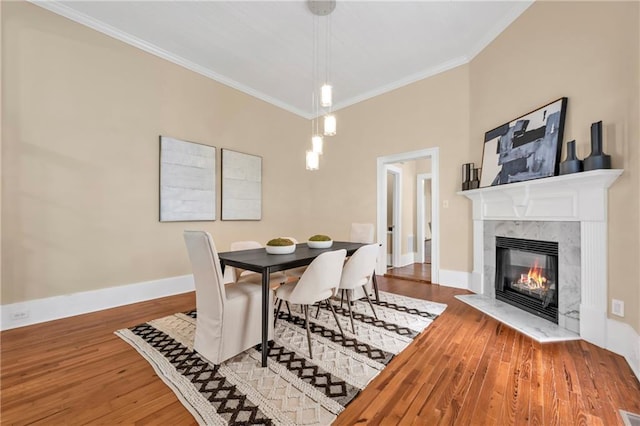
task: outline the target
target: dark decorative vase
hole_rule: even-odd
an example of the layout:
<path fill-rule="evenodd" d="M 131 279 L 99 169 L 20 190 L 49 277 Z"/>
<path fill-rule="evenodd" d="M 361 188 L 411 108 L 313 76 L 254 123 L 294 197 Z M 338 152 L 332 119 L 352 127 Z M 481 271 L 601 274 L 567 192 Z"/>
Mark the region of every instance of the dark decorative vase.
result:
<path fill-rule="evenodd" d="M 576 156 L 575 144 L 575 140 L 567 142 L 567 155 L 565 161 L 560 163 L 560 175 L 575 173 L 583 171 L 583 161 L 578 159 Z"/>
<path fill-rule="evenodd" d="M 465 163 L 462 167 L 462 191 L 470 189 L 471 179 L 471 171 L 473 167 L 474 163 Z"/>
<path fill-rule="evenodd" d="M 472 171 L 472 177 L 470 182 L 469 189 L 475 189 L 479 188 L 479 176 L 480 168 L 473 168 Z"/>
<path fill-rule="evenodd" d="M 586 171 L 600 169 L 611 169 L 611 156 L 603 153 L 602 146 L 602 121 L 591 124 L 591 144 L 592 152 L 588 157 L 584 159 L 584 170 Z"/>

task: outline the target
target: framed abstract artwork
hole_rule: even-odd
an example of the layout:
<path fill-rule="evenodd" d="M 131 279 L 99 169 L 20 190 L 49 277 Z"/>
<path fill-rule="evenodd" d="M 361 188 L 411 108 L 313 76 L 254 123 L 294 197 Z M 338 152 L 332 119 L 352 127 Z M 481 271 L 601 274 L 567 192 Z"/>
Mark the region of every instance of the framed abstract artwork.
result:
<path fill-rule="evenodd" d="M 261 220 L 262 206 L 262 158 L 258 156 L 247 154 L 226 149 L 221 149 L 222 172 L 222 189 L 221 193 L 222 203 L 222 220 Z"/>
<path fill-rule="evenodd" d="M 480 187 L 485 187 L 523 181 L 558 175 L 567 103 L 567 98 L 563 97 L 485 133 Z"/>
<path fill-rule="evenodd" d="M 160 135 L 160 222 L 185 221 L 212 221 L 216 219 L 215 167 L 216 163 L 216 148 L 208 145 L 190 142 Z"/>

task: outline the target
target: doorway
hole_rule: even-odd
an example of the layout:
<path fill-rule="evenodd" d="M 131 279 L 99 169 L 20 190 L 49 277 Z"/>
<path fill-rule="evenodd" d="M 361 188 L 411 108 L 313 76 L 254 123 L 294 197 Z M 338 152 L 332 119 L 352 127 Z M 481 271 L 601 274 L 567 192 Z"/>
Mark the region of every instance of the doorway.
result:
<path fill-rule="evenodd" d="M 431 219 L 431 279 L 432 283 L 438 283 L 439 275 L 439 211 L 438 207 L 439 199 L 439 148 L 432 148 L 385 156 L 377 158 L 377 229 L 378 241 L 381 245 L 381 257 L 379 255 L 377 271 L 386 271 L 386 262 L 389 243 L 393 244 L 395 235 L 388 236 L 388 218 L 387 205 L 388 196 L 387 169 L 395 163 L 406 162 L 414 160 L 429 159 L 431 163 L 430 183 L 431 197 L 430 203 Z M 422 225 L 422 232 L 417 232 L 417 242 L 424 241 L 425 229 Z M 395 252 L 393 257 L 398 257 L 398 263 L 401 253 L 392 246 L 391 250 Z M 400 201 L 395 217 L 401 211 L 402 205 Z M 399 240 L 401 232 L 397 232 Z M 398 249 L 400 249 L 400 241 L 398 241 Z M 419 248 L 424 244 L 418 244 Z"/>
<path fill-rule="evenodd" d="M 402 217 L 402 169 L 392 165 L 386 165 L 387 196 L 386 201 L 387 220 L 386 221 L 387 227 L 386 231 L 387 239 L 391 241 L 386 250 L 387 267 L 391 267 L 400 266 L 402 225 L 401 219 Z"/>

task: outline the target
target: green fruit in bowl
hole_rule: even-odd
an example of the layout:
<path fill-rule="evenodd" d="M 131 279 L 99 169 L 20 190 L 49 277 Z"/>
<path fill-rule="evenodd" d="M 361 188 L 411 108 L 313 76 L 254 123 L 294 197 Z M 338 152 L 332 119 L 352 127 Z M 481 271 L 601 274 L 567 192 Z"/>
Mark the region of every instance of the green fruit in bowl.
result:
<path fill-rule="evenodd" d="M 330 241 L 332 240 L 329 236 L 320 234 L 317 234 L 312 236 L 307 240 L 312 241 Z"/>
<path fill-rule="evenodd" d="M 289 239 L 285 238 L 276 238 L 267 242 L 268 247 L 269 246 L 289 246 L 294 245 L 294 242 Z"/>

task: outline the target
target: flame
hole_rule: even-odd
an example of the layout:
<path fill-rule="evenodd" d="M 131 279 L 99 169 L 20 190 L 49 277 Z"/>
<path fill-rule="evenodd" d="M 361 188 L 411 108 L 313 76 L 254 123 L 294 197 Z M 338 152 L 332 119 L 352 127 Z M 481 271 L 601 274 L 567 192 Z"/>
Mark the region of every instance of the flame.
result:
<path fill-rule="evenodd" d="M 540 268 L 538 264 L 538 260 L 536 259 L 533 266 L 529 270 L 527 275 L 528 279 L 528 283 L 531 288 L 543 288 L 547 281 L 547 278 L 542 275 L 542 268 Z"/>

